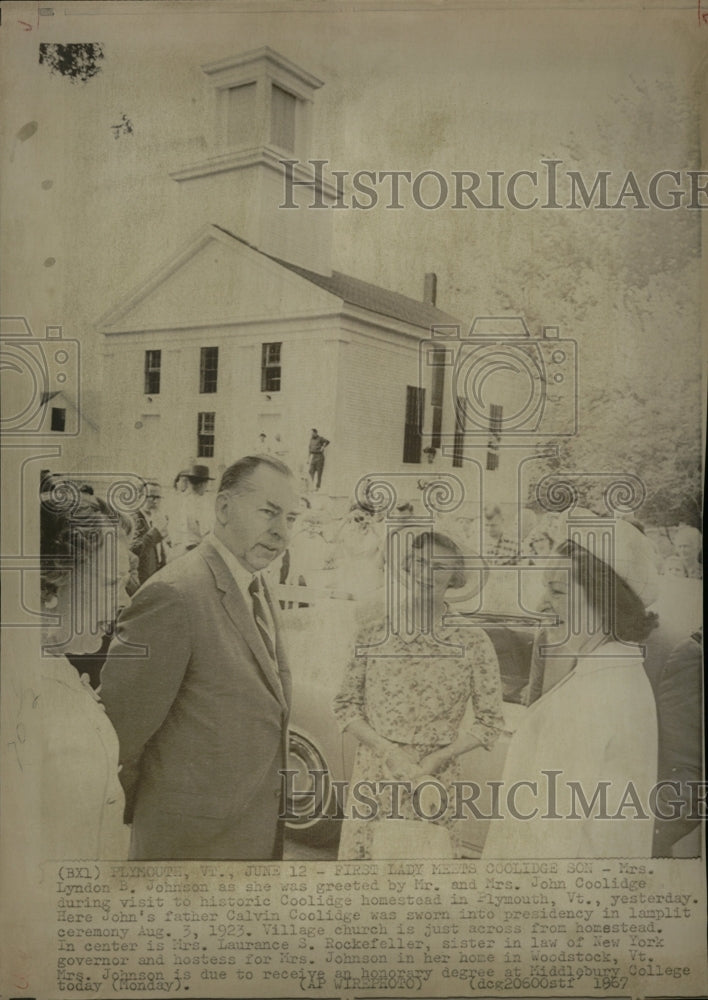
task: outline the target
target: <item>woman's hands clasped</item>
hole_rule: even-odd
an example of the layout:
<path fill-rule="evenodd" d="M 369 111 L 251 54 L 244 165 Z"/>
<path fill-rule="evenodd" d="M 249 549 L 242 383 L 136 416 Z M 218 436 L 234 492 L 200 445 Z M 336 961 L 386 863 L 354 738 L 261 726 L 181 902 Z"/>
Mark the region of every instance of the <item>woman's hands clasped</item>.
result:
<path fill-rule="evenodd" d="M 392 743 L 385 755 L 384 760 L 387 769 L 395 780 L 409 781 L 413 782 L 417 779 L 420 766 L 414 756 L 402 747 Z"/>
<path fill-rule="evenodd" d="M 419 772 L 416 776 L 419 780 L 424 776 L 434 776 L 440 773 L 456 755 L 449 747 L 443 747 L 425 756 L 420 762 L 418 766 Z"/>
<path fill-rule="evenodd" d="M 418 761 L 414 755 L 400 745 L 392 744 L 387 749 L 384 759 L 387 769 L 395 780 L 409 781 L 415 784 L 426 778 L 439 774 L 456 755 L 450 747 L 443 747 L 427 755 Z"/>

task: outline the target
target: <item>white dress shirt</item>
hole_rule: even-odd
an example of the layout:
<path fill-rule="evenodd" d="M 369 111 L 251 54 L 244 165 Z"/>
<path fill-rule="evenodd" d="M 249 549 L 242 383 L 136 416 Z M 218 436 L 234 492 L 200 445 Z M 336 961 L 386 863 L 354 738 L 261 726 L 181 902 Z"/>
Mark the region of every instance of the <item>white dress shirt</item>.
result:
<path fill-rule="evenodd" d="M 261 603 L 268 630 L 275 643 L 276 631 L 268 602 L 265 596 L 265 587 L 263 579 L 259 573 L 255 574 L 243 566 L 237 558 L 212 531 L 208 539 L 226 564 L 234 579 L 247 605 L 253 613 L 253 600 L 249 588 L 254 579 L 258 579 L 260 592 L 264 595 Z"/>

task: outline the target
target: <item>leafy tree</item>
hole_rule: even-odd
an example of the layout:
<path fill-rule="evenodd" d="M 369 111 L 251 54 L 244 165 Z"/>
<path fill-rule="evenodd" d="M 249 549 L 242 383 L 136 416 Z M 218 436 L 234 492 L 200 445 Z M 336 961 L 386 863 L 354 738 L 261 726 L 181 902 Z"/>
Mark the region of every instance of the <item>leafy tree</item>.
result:
<path fill-rule="evenodd" d="M 673 211 L 629 207 L 615 210 L 545 211 L 538 220 L 516 219 L 517 229 L 527 226 L 504 267 L 493 276 L 492 287 L 501 311 L 523 315 L 533 332 L 552 322 L 577 342 L 579 359 L 579 434 L 561 444 L 558 459 L 548 459 L 538 477 L 548 473 L 629 473 L 642 479 L 647 497 L 635 516 L 659 526 L 683 521 L 701 526 L 701 411 L 699 291 L 700 287 L 700 219 L 684 207 Z M 699 166 L 697 102 L 670 81 L 633 81 L 632 93 L 618 98 L 605 121 L 598 122 L 591 148 L 587 137 L 569 136 L 567 146 L 557 153 L 565 171 L 578 169 L 590 180 L 589 162 L 613 170 L 615 192 L 630 169 L 642 163 L 642 179 L 666 165 L 667 139 L 686 154 L 685 167 Z M 578 477 L 581 504 L 599 510 L 603 507 L 602 488 Z M 656 86 L 664 89 L 658 100 Z M 655 162 L 650 151 L 657 148 Z"/>
<path fill-rule="evenodd" d="M 72 83 L 85 82 L 99 73 L 101 68 L 99 64 L 104 58 L 103 46 L 98 43 L 41 43 L 39 47 L 39 64 L 48 66 L 52 73 L 57 73 L 70 79 Z"/>

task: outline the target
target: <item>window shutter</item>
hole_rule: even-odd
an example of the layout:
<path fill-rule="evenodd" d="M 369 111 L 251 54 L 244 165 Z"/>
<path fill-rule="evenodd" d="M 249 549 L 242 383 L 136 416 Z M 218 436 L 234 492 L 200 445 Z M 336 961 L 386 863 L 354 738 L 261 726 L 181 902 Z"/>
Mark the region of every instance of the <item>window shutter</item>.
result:
<path fill-rule="evenodd" d="M 455 409 L 455 428 L 453 444 L 453 457 L 452 466 L 459 469 L 463 466 L 464 444 L 466 422 L 465 399 L 457 395 Z"/>
<path fill-rule="evenodd" d="M 422 445 L 421 434 L 424 410 L 425 388 L 413 386 L 406 386 L 406 404 L 404 428 L 404 438 L 403 463 L 416 464 L 421 463 Z"/>

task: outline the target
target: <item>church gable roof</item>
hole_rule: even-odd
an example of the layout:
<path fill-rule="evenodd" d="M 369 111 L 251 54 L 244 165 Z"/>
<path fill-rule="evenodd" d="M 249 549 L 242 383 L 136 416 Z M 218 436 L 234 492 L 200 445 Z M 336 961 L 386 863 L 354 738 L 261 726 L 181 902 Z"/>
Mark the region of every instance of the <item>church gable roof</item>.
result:
<path fill-rule="evenodd" d="M 327 275 L 318 273 L 263 251 L 224 227 L 213 224 L 203 228 L 176 254 L 163 264 L 100 320 L 98 326 L 105 334 L 243 322 L 253 320 L 335 312 L 342 308 L 339 303 L 423 330 L 435 325 L 457 324 L 457 319 L 432 305 L 337 271 Z"/>
<path fill-rule="evenodd" d="M 425 329 L 434 325 L 455 324 L 460 321 L 429 303 L 417 300 L 374 284 L 334 270 L 330 275 L 323 275 L 304 268 L 278 257 L 262 252 L 256 247 L 250 247 L 253 249 L 322 289 L 338 297 L 348 304 Z M 235 234 L 219 226 L 215 227 L 242 243 L 247 243 Z"/>

